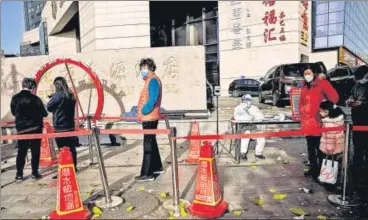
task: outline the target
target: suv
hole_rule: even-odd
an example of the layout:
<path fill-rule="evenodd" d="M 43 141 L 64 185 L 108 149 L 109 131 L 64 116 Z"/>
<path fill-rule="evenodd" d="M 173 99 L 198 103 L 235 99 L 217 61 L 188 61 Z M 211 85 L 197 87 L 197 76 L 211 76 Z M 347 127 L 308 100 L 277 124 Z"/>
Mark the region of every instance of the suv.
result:
<path fill-rule="evenodd" d="M 229 86 L 228 93 L 233 97 L 239 97 L 245 94 L 256 95 L 254 96 L 258 95 L 258 89 L 260 82 L 256 80 L 252 79 L 236 79 L 238 80 L 234 80 Z"/>
<path fill-rule="evenodd" d="M 303 75 L 305 70 L 309 68 L 313 70 L 313 72 L 318 73 L 326 73 L 327 71 L 325 66 L 322 61 L 316 63 L 305 63 L 285 64 L 279 65 L 272 68 L 267 72 L 265 76 L 260 79 L 261 83 L 259 87 L 259 92 L 258 94 L 260 103 L 264 103 L 266 99 L 267 100 L 272 100 L 273 106 L 280 106 L 281 102 L 290 100 L 290 89 L 299 85 L 304 79 Z"/>
<path fill-rule="evenodd" d="M 354 85 L 355 85 L 354 78 L 354 74 L 353 74 L 356 68 L 357 67 L 340 66 L 338 66 L 328 71 L 327 76 L 327 78 L 338 93 L 339 95 L 339 100 L 338 104 L 341 105 L 345 105 L 345 101 L 350 97 L 351 91 Z"/>

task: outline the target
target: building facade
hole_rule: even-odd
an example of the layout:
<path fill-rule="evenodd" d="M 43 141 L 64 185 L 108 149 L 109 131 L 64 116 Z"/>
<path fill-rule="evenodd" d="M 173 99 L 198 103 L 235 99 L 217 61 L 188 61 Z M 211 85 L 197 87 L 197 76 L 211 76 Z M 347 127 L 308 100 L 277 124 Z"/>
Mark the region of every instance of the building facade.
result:
<path fill-rule="evenodd" d="M 41 15 L 45 5 L 47 1 L 24 1 L 24 12 L 25 32 L 23 35 L 23 40 L 20 45 L 20 56 L 33 56 L 42 55 L 40 48 L 39 36 L 39 27 L 42 21 Z"/>
<path fill-rule="evenodd" d="M 94 51 L 110 51 L 137 48 L 190 46 L 205 45 L 205 56 L 206 72 L 197 74 L 205 74 L 209 84 L 221 86 L 222 95 L 228 95 L 228 89 L 231 82 L 241 77 L 257 79 L 264 76 L 268 70 L 279 64 L 323 61 L 328 69 L 333 67 L 348 53 L 358 57 L 355 62 L 367 61 L 366 57 L 367 27 L 367 2 L 320 1 L 312 2 L 306 0 L 298 1 L 282 1 L 269 0 L 263 1 L 176 2 L 134 1 L 47 1 L 41 15 L 42 19 L 36 32 L 29 31 L 25 33 L 24 40 L 40 44 L 40 54 L 48 54 L 56 57 L 79 53 L 86 53 Z"/>
<path fill-rule="evenodd" d="M 312 51 L 327 63 L 343 63 L 349 65 L 360 65 L 368 62 L 368 2 L 364 1 L 313 1 L 312 21 L 313 43 Z"/>

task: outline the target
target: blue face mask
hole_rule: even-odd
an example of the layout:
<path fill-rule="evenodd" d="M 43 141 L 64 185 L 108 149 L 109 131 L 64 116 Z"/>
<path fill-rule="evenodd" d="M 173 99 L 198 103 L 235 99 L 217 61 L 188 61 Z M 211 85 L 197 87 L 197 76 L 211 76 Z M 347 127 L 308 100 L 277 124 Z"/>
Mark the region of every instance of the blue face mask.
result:
<path fill-rule="evenodd" d="M 148 73 L 149 73 L 147 69 L 143 69 L 142 71 L 141 69 L 141 75 L 143 79 L 147 77 Z"/>

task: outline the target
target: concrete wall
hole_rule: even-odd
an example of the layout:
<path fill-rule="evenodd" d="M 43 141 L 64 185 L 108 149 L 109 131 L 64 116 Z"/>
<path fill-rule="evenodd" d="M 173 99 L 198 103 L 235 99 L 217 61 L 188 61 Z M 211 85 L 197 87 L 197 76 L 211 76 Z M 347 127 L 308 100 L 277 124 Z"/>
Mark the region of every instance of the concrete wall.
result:
<path fill-rule="evenodd" d="M 150 32 L 149 9 L 149 1 L 91 1 L 87 2 L 79 2 L 80 20 L 81 36 L 82 52 L 85 52 L 95 50 L 111 50 L 131 48 L 145 48 L 150 47 Z"/>
<path fill-rule="evenodd" d="M 30 44 L 36 43 L 40 41 L 39 36 L 39 30 L 40 29 L 37 28 L 33 29 L 29 31 L 24 32 L 23 35 L 23 41 L 21 42 L 30 42 Z"/>
<path fill-rule="evenodd" d="M 96 71 L 105 88 L 105 103 L 103 113 L 110 116 L 118 116 L 126 109 L 128 112 L 132 106 L 136 106 L 143 83 L 139 73 L 139 62 L 142 57 L 152 57 L 155 61 L 157 65 L 157 69 L 156 73 L 161 77 L 163 86 L 163 100 L 162 107 L 168 110 L 191 110 L 206 109 L 205 69 L 204 54 L 204 47 L 200 46 L 191 46 L 189 47 L 153 48 L 141 49 L 130 49 L 115 51 L 101 51 L 88 53 L 72 54 L 68 56 L 62 56 L 81 60 L 90 65 L 92 69 Z M 10 97 L 20 90 L 20 83 L 24 76 L 30 76 L 35 73 L 50 60 L 61 57 L 55 56 L 39 56 L 37 57 L 7 58 L 3 59 L 1 63 L 3 84 L 1 94 L 1 114 L 2 118 L 9 114 Z M 44 74 L 39 86 L 38 95 L 46 102 L 48 95 L 52 93 L 52 81 L 57 76 L 67 76 L 66 67 L 62 65 L 53 68 Z M 92 96 L 90 112 L 93 113 L 96 107 L 96 90 L 92 89 L 91 96 L 89 88 L 78 93 L 84 112 L 87 112 L 89 99 Z M 70 70 L 73 76 L 73 81 L 77 87 L 83 80 L 88 83 L 89 78 L 87 74 L 76 67 L 70 66 Z"/>
<path fill-rule="evenodd" d="M 48 37 L 49 49 L 49 55 L 61 55 L 73 53 L 77 53 L 77 45 L 76 30 L 71 30 L 73 31 L 65 32 L 51 36 Z"/>
<path fill-rule="evenodd" d="M 328 70 L 334 67 L 338 62 L 338 50 L 333 50 L 333 51 L 315 52 L 310 54 L 310 61 L 312 62 L 316 62 L 320 61 L 324 62 L 325 65 L 327 69 Z"/>
<path fill-rule="evenodd" d="M 231 82 L 242 75 L 249 78 L 261 78 L 271 67 L 284 63 L 292 63 L 300 61 L 300 1 L 276 1 L 275 5 L 267 7 L 260 1 L 219 1 L 219 30 L 220 52 L 220 69 L 221 75 L 220 84 L 221 82 L 222 95 L 228 95 L 228 87 Z M 266 25 L 263 20 L 266 12 L 274 9 L 278 21 L 274 24 Z M 276 37 L 277 40 L 265 42 L 264 33 L 265 29 L 276 28 L 272 33 L 272 37 Z M 280 40 L 281 35 L 280 12 L 284 12 L 285 16 L 284 21 L 285 41 Z"/>

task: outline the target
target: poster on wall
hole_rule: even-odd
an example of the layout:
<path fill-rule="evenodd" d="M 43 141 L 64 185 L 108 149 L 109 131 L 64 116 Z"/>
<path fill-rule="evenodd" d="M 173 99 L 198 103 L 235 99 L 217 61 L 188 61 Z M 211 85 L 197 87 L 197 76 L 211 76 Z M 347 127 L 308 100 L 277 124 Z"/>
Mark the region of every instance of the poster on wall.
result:
<path fill-rule="evenodd" d="M 292 88 L 290 91 L 290 100 L 292 112 L 292 119 L 295 120 L 300 120 L 299 103 L 301 93 L 301 89 L 297 88 Z"/>

